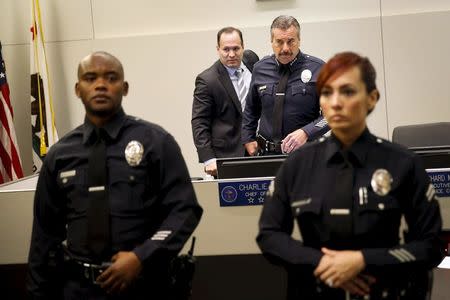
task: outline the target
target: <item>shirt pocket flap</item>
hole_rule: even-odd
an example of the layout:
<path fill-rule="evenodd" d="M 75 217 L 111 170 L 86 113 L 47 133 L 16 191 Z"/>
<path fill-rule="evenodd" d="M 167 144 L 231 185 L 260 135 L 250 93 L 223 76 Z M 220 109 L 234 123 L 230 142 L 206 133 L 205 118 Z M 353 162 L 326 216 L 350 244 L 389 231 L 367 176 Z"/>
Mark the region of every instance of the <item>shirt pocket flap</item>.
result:
<path fill-rule="evenodd" d="M 383 196 L 378 195 L 372 191 L 368 191 L 368 198 L 367 203 L 364 204 L 359 206 L 359 211 L 363 213 L 364 212 L 372 212 L 377 211 L 379 212 L 395 210 L 400 208 L 399 204 L 397 200 L 397 199 L 392 196 L 389 195 Z"/>
<path fill-rule="evenodd" d="M 110 183 L 113 184 L 121 182 L 123 183 L 124 182 L 130 184 L 136 184 L 145 183 L 147 179 L 147 173 L 145 169 L 139 169 L 134 167 L 134 168 L 130 167 L 125 170 L 116 170 L 109 173 L 111 174 Z"/>
<path fill-rule="evenodd" d="M 314 94 L 315 92 L 316 86 L 316 82 L 312 82 L 304 83 L 300 81 L 300 83 L 292 86 L 292 95 L 303 94 Z"/>

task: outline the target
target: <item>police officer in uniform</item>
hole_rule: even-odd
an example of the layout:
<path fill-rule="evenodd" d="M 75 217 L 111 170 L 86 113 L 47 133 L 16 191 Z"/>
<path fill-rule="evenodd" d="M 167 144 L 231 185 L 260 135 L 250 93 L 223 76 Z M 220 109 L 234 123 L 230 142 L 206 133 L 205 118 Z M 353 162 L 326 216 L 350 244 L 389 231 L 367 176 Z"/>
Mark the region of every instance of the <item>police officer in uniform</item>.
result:
<path fill-rule="evenodd" d="M 271 25 L 271 42 L 274 54 L 263 58 L 254 67 L 250 89 L 247 96 L 243 119 L 242 139 L 247 151 L 251 155 L 261 154 L 266 155 L 274 154 L 289 153 L 303 145 L 306 141 L 314 139 L 328 131 L 328 127 L 320 112 L 319 99 L 316 92 L 315 84 L 318 73 L 323 63 L 320 59 L 300 52 L 300 25 L 294 17 L 288 16 L 278 16 Z"/>
<path fill-rule="evenodd" d="M 305 146 L 289 156 L 280 169 L 268 193 L 260 219 L 257 241 L 264 255 L 273 262 L 285 266 L 288 273 L 288 299 L 429 299 L 430 288 L 428 278 L 431 269 L 441 261 L 444 255 L 442 244 L 438 237 L 442 225 L 439 207 L 433 187 L 418 157 L 402 147 L 372 135 L 366 126 L 366 117 L 374 108 L 379 96 L 375 83 L 375 70 L 368 59 L 351 52 L 345 52 L 336 55 L 322 68 L 317 83 L 321 106 L 332 132 L 331 136 Z M 408 227 L 402 244 L 399 239 L 399 228 L 403 216 Z M 302 241 L 295 240 L 290 236 L 296 219 L 301 233 Z"/>
<path fill-rule="evenodd" d="M 128 91 L 128 84 L 124 79 L 123 66 L 117 58 L 105 52 L 96 52 L 81 60 L 78 69 L 78 81 L 75 87 L 76 94 L 83 102 L 86 112 L 84 123 L 69 133 L 51 148 L 45 159 L 41 170 L 35 195 L 33 231 L 29 255 L 29 272 L 27 287 L 32 299 L 167 299 L 169 295 L 169 262 L 181 249 L 199 222 L 202 210 L 197 201 L 184 160 L 175 139 L 159 126 L 125 114 L 121 106 L 122 98 Z"/>

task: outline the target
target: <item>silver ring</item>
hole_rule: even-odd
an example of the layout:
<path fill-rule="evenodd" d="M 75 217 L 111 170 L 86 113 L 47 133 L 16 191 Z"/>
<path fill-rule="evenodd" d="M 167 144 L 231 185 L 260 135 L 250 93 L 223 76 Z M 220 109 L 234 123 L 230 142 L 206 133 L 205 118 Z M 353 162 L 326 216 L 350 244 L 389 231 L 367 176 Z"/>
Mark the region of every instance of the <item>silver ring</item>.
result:
<path fill-rule="evenodd" d="M 333 281 L 330 277 L 326 282 L 326 283 L 329 287 L 333 287 Z"/>

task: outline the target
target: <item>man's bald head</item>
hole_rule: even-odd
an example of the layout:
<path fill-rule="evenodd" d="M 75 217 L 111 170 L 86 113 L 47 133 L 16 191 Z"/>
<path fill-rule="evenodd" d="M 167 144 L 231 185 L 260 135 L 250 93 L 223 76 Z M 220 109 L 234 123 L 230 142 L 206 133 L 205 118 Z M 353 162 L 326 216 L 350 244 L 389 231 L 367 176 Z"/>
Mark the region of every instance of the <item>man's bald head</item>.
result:
<path fill-rule="evenodd" d="M 102 58 L 106 61 L 109 61 L 117 65 L 118 69 L 118 71 L 122 77 L 123 79 L 124 77 L 124 70 L 122 64 L 118 58 L 111 54 L 107 52 L 103 51 L 97 51 L 88 55 L 81 60 L 78 66 L 78 70 L 77 74 L 79 80 L 83 73 L 86 68 L 87 65 L 89 65 L 94 57 L 98 57 Z"/>
<path fill-rule="evenodd" d="M 75 86 L 76 95 L 81 99 L 85 107 L 87 118 L 98 127 L 104 124 L 121 109 L 122 97 L 127 95 L 129 87 L 128 84 L 124 79 L 124 71 L 121 62 L 114 56 L 106 52 L 99 51 L 91 54 L 82 59 L 78 67 L 78 81 Z"/>

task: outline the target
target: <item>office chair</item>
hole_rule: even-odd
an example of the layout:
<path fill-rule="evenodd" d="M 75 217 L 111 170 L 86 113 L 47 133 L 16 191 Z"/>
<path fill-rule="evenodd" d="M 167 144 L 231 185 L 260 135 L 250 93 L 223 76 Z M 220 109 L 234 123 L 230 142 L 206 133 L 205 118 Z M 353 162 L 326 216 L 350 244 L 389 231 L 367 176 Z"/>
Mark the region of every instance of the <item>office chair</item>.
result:
<path fill-rule="evenodd" d="M 396 143 L 401 144 L 407 147 L 415 147 L 438 146 L 450 146 L 450 122 L 440 122 L 436 123 L 432 123 L 413 125 L 399 126 L 394 129 L 392 137 L 392 141 Z"/>

